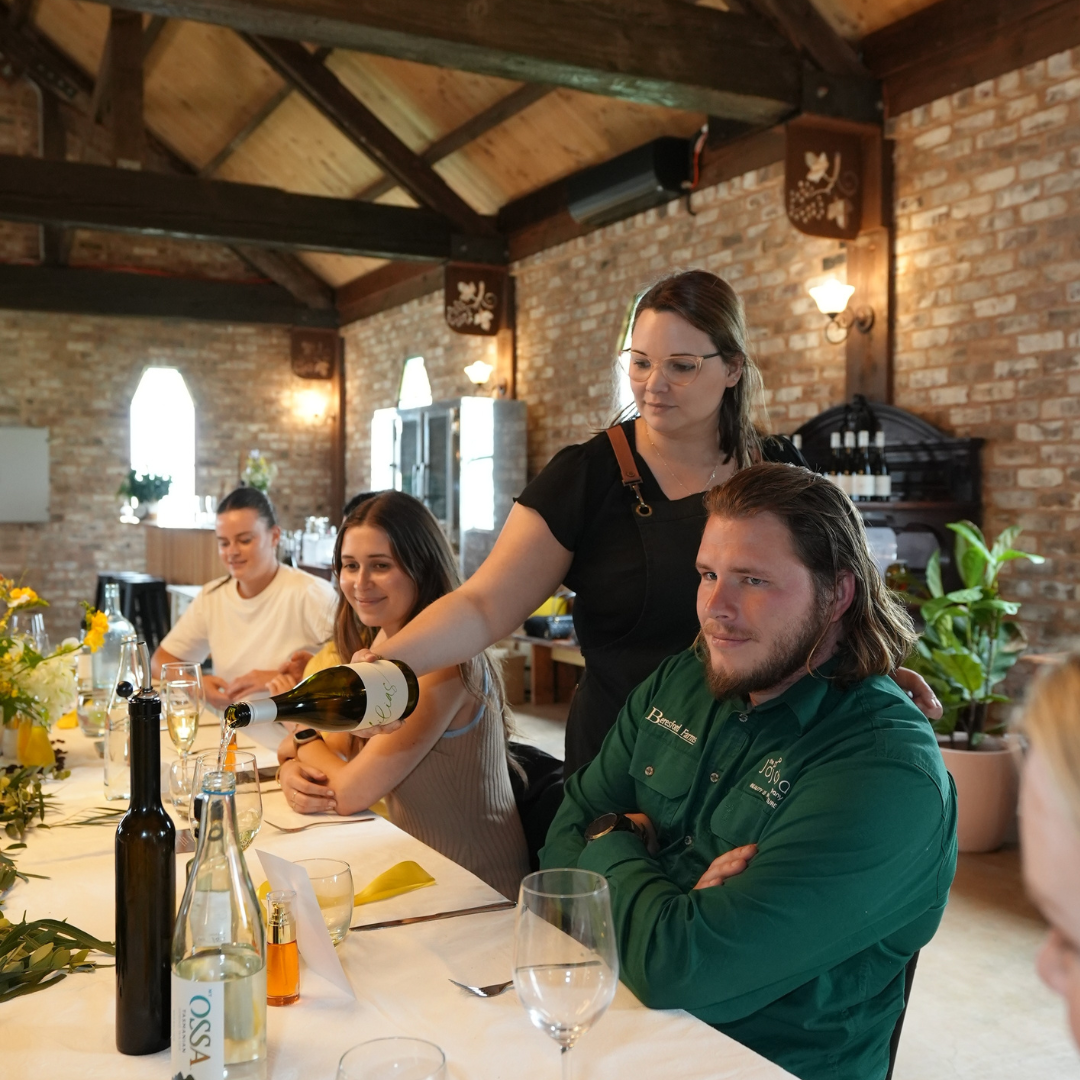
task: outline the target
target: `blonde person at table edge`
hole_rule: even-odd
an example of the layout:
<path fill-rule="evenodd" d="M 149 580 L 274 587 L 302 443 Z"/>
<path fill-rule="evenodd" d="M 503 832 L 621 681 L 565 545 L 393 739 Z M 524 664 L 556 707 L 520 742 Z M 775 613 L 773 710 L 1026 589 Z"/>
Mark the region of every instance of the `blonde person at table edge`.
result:
<path fill-rule="evenodd" d="M 1050 933 L 1037 959 L 1038 972 L 1046 984 L 1064 998 L 1072 1035 L 1080 1047 L 1080 656 L 1074 655 L 1037 681 L 1025 714 L 1025 727 L 1032 746 L 1024 765 L 1020 806 L 1020 828 L 1024 875 L 1030 895 L 1050 924 Z"/>
<path fill-rule="evenodd" d="M 330 582 L 279 563 L 276 554 L 280 533 L 269 498 L 255 488 L 239 487 L 219 503 L 215 526 L 219 553 L 229 575 L 206 584 L 159 646 L 152 659 L 153 675 L 159 676 L 161 664 L 177 661 L 200 662 L 212 656 L 214 673 L 203 678 L 208 704 L 220 709 L 257 691 L 262 691 L 298 651 L 316 648 L 332 633 L 335 592 Z"/>
<path fill-rule="evenodd" d="M 351 814 L 384 798 L 393 823 L 466 868 L 508 897 L 516 897 L 521 878 L 528 872 L 528 854 L 507 771 L 507 718 L 499 668 L 483 650 L 478 655 L 421 676 L 418 707 L 402 726 L 378 738 L 296 731 L 279 746 L 280 782 L 288 804 L 301 813 L 328 812 Z M 340 593 L 333 638 L 308 664 L 305 676 L 382 642 L 459 583 L 453 556 L 435 518 L 416 498 L 389 490 L 361 503 L 341 524 L 333 557 Z M 270 685 L 275 694 L 291 686 L 292 676 L 285 673 Z"/>
<path fill-rule="evenodd" d="M 402 631 L 387 637 L 379 652 L 405 661 L 419 673 L 458 663 L 510 634 L 563 583 L 576 592 L 574 623 L 586 665 L 566 722 L 566 776 L 595 757 L 629 692 L 668 656 L 687 648 L 696 636 L 694 559 L 706 520 L 702 493 L 759 459 L 804 463 L 787 440 L 759 435 L 752 418 L 762 392 L 760 373 L 750 356 L 742 304 L 730 285 L 709 272 L 694 270 L 663 278 L 643 295 L 635 311 L 628 365 L 637 414 L 584 444 L 562 449 L 520 495 L 488 559 L 461 588 L 431 606 Z M 940 705 L 922 678 L 901 668 L 896 678 L 926 714 L 940 717 Z M 621 441 L 641 478 L 639 497 L 623 483 L 615 447 Z"/>

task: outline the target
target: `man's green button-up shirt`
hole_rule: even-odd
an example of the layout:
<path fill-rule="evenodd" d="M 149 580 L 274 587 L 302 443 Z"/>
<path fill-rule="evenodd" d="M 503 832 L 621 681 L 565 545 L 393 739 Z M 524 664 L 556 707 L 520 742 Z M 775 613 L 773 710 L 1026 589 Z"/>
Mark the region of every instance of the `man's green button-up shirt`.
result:
<path fill-rule="evenodd" d="M 609 880 L 623 980 L 650 1008 L 683 1008 L 806 1080 L 884 1080 L 890 1036 L 902 1007 L 905 964 L 938 927 L 956 867 L 955 794 L 928 721 L 889 678 L 873 677 L 841 691 L 830 679 L 831 662 L 758 708 L 711 697 L 699 658 L 690 651 L 671 657 L 632 693 L 595 761 L 571 777 L 540 858 L 544 867 L 581 867 L 601 873 Z M 596 816 L 610 811 L 646 813 L 656 828 L 661 850 L 652 858 L 635 834 L 616 831 L 586 845 L 583 831 Z M 715 856 L 751 842 L 759 851 L 743 873 L 714 888 L 693 889 Z"/>

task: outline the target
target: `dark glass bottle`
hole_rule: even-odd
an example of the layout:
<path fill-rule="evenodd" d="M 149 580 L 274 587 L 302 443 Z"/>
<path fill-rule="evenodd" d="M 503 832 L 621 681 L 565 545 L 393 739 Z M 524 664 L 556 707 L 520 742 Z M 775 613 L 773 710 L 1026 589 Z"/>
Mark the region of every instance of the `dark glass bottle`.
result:
<path fill-rule="evenodd" d="M 119 1052 L 132 1055 L 154 1054 L 170 1046 L 170 1014 L 171 949 L 175 911 L 175 826 L 161 804 L 160 733 L 161 699 L 148 686 L 129 699 L 131 783 L 130 807 L 119 823 L 115 839 L 116 1043 Z M 151 670 L 145 646 L 140 642 L 144 672 Z"/>
<path fill-rule="evenodd" d="M 384 659 L 376 662 L 339 665 L 317 672 L 291 689 L 267 700 L 235 703 L 227 708 L 224 715 L 226 725 L 233 728 L 277 720 L 296 721 L 323 731 L 348 731 L 384 725 L 409 716 L 416 707 L 419 691 L 417 679 L 410 667 L 400 660 Z"/>

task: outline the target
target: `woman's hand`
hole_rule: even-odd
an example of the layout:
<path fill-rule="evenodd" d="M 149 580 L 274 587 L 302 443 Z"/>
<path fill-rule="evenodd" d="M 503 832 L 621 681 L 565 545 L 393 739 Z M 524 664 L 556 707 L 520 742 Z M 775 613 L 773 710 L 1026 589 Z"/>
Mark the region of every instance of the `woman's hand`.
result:
<path fill-rule="evenodd" d="M 929 720 L 936 720 L 941 718 L 943 714 L 943 707 L 927 682 L 917 673 L 901 666 L 893 673 L 892 678 L 911 698 L 914 703 Z"/>
<path fill-rule="evenodd" d="M 279 673 L 269 680 L 267 684 L 267 689 L 272 697 L 280 694 L 294 687 L 298 683 L 287 673 Z"/>
<path fill-rule="evenodd" d="M 724 881 L 741 873 L 746 869 L 749 862 L 757 852 L 757 845 L 751 844 L 729 851 L 717 857 L 705 871 L 693 889 L 697 890 L 722 885 Z"/>
<path fill-rule="evenodd" d="M 294 810 L 300 813 L 334 813 L 337 809 L 335 792 L 328 787 L 328 777 L 324 772 L 295 758 L 290 758 L 283 763 L 279 771 L 279 781 L 287 803 Z"/>

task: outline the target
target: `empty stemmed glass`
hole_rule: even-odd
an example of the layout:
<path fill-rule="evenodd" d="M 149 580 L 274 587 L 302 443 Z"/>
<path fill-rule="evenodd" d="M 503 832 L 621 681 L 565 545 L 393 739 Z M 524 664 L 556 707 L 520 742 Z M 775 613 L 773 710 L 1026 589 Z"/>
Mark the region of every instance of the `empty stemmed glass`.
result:
<path fill-rule="evenodd" d="M 224 771 L 235 773 L 235 802 L 239 842 L 242 850 L 246 850 L 254 840 L 261 828 L 263 811 L 257 763 L 254 753 L 229 749 L 224 766 Z M 191 792 L 196 793 L 191 799 L 189 813 L 193 835 L 198 836 L 202 805 L 202 778 L 205 773 L 218 770 L 219 751 L 215 750 L 197 755 L 192 775 Z"/>
<path fill-rule="evenodd" d="M 570 1080 L 570 1049 L 607 1009 L 617 990 L 619 966 L 607 882 L 600 874 L 578 869 L 552 869 L 529 874 L 521 884 L 515 930 L 514 985 L 532 1023 L 560 1044 L 563 1080 Z"/>

